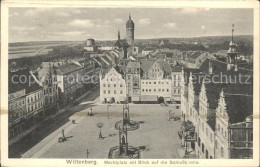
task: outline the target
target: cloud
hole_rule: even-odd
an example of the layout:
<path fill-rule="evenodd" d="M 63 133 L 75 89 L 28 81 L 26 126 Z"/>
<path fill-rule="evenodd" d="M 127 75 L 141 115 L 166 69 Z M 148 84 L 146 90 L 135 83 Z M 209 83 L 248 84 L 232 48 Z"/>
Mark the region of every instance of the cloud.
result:
<path fill-rule="evenodd" d="M 34 16 L 39 14 L 43 12 L 49 11 L 52 9 L 50 8 L 33 8 L 35 9 L 30 9 L 25 12 L 25 16 Z"/>
<path fill-rule="evenodd" d="M 94 27 L 95 25 L 92 20 L 87 19 L 83 20 L 79 19 L 76 19 L 74 20 L 68 24 L 72 26 L 87 27 Z"/>
<path fill-rule="evenodd" d="M 209 8 L 183 8 L 181 11 L 181 13 L 186 14 L 192 14 L 197 13 L 201 11 L 208 11 L 211 9 Z"/>
<path fill-rule="evenodd" d="M 35 30 L 35 27 L 28 27 L 18 26 L 20 27 L 15 26 L 10 28 L 15 31 L 28 31 Z"/>
<path fill-rule="evenodd" d="M 70 13 L 61 11 L 61 12 L 54 13 L 58 16 L 64 17 L 68 17 L 72 15 Z"/>
<path fill-rule="evenodd" d="M 205 25 L 202 25 L 201 28 L 202 29 L 204 30 L 206 28 Z"/>
<path fill-rule="evenodd" d="M 105 24 L 108 24 L 112 21 L 107 20 L 104 21 Z"/>
<path fill-rule="evenodd" d="M 112 21 L 115 23 L 120 24 L 124 22 L 124 20 L 120 18 L 117 18 Z"/>
<path fill-rule="evenodd" d="M 151 24 L 151 20 L 148 18 L 144 18 L 142 19 L 141 19 L 137 22 L 141 25 L 150 25 Z"/>
<path fill-rule="evenodd" d="M 73 36 L 77 35 L 81 35 L 83 33 L 80 31 L 71 31 L 69 32 L 65 32 L 62 34 L 67 35 Z"/>
<path fill-rule="evenodd" d="M 176 28 L 176 24 L 172 22 L 171 23 L 167 23 L 163 25 L 163 27 L 168 28 Z"/>
<path fill-rule="evenodd" d="M 12 13 L 11 14 L 10 12 L 9 17 L 17 16 L 20 15 L 16 12 Z"/>

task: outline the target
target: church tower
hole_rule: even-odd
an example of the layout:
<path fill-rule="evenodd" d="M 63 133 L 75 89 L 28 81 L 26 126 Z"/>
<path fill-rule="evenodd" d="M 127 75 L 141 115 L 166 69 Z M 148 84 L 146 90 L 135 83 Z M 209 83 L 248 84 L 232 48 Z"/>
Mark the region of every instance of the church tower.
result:
<path fill-rule="evenodd" d="M 130 13 L 129 14 L 129 18 L 127 22 L 126 23 L 126 40 L 128 44 L 129 45 L 133 47 L 134 43 L 134 22 L 132 21 Z"/>
<path fill-rule="evenodd" d="M 227 53 L 227 64 L 235 64 L 238 62 L 236 62 L 238 57 L 237 46 L 237 45 L 234 41 L 233 37 L 234 29 L 234 23 L 232 26 L 232 37 L 231 41 L 229 45 L 229 49 Z"/>

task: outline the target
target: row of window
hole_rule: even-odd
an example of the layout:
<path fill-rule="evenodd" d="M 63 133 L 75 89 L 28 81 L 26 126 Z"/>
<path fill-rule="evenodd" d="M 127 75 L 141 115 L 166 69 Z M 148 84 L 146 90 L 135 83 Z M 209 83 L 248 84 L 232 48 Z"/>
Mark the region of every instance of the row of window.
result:
<path fill-rule="evenodd" d="M 28 112 L 30 112 L 43 106 L 43 102 L 41 101 L 39 102 L 38 102 L 30 106 L 28 106 Z"/>
<path fill-rule="evenodd" d="M 157 81 L 159 82 L 155 81 L 151 82 L 153 81 L 145 81 L 147 82 L 142 81 L 142 84 L 165 84 L 163 83 L 168 84 L 170 83 L 167 81 Z"/>
<path fill-rule="evenodd" d="M 176 80 L 180 79 L 179 80 L 181 79 L 181 75 L 173 75 L 173 79 Z"/>
<path fill-rule="evenodd" d="M 225 148 L 221 147 L 221 157 L 224 157 L 224 149 Z M 218 139 L 217 141 L 216 139 L 215 144 L 216 149 L 218 149 L 219 145 L 218 147 Z"/>
<path fill-rule="evenodd" d="M 65 93 L 67 93 L 75 89 L 77 89 L 75 88 L 79 85 L 74 85 L 64 90 Z"/>
<path fill-rule="evenodd" d="M 180 82 L 173 82 L 173 86 L 180 86 Z"/>
<path fill-rule="evenodd" d="M 30 97 L 32 98 L 27 98 L 27 102 L 30 103 L 40 99 L 42 95 L 42 93 L 38 93 L 33 96 Z"/>
<path fill-rule="evenodd" d="M 158 92 L 165 92 L 163 91 L 169 92 L 169 89 L 164 90 L 166 89 L 160 89 L 159 87 Z M 152 89 L 142 89 L 142 92 L 152 92 Z M 157 92 L 157 89 L 154 89 L 153 92 Z"/>
<path fill-rule="evenodd" d="M 180 94 L 180 89 L 174 89 L 174 94 Z"/>
<path fill-rule="evenodd" d="M 105 94 L 108 93 L 106 94 L 111 94 L 111 91 L 109 89 L 108 91 L 104 90 L 103 93 Z M 117 90 L 115 90 L 114 89 L 113 94 L 117 94 Z M 123 90 L 120 90 L 120 94 L 123 94 Z"/>
<path fill-rule="evenodd" d="M 103 84 L 103 87 L 107 87 L 105 86 L 110 87 L 112 85 L 109 84 L 105 85 L 107 84 Z M 117 87 L 117 84 L 113 84 L 112 83 L 113 87 Z M 123 87 L 123 84 L 119 84 L 120 87 Z"/>
<path fill-rule="evenodd" d="M 198 141 L 198 146 L 200 147 L 201 145 L 201 150 L 204 154 L 206 149 L 206 159 L 211 158 L 209 159 L 213 159 L 213 158 L 211 155 L 209 158 L 209 154 L 208 151 L 205 147 L 204 143 L 201 144 L 201 140 L 199 136 Z M 197 139 L 196 137 L 196 141 L 197 143 Z"/>
<path fill-rule="evenodd" d="M 222 128 L 218 122 L 218 126 L 216 127 L 218 127 L 218 131 L 225 137 L 227 137 L 227 131 L 224 131 L 223 126 Z"/>
<path fill-rule="evenodd" d="M 17 107 L 18 107 L 19 104 L 19 108 L 22 104 L 24 105 L 25 104 L 25 100 L 23 100 L 25 99 L 21 100 L 10 105 L 10 108 L 11 110 Z"/>
<path fill-rule="evenodd" d="M 51 87 L 49 88 L 44 89 L 44 95 L 49 94 L 47 93 L 51 93 L 56 90 L 53 90 Z M 54 89 L 56 89 L 57 91 L 58 88 L 57 84 Z"/>

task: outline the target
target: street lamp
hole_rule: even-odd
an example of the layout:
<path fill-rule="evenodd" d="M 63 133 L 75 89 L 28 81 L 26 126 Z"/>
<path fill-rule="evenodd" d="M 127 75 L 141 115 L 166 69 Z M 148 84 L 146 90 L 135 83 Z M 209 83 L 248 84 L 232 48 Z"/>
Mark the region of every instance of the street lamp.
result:
<path fill-rule="evenodd" d="M 86 153 L 87 155 L 87 159 L 89 155 L 89 153 L 88 148 Z"/>
<path fill-rule="evenodd" d="M 110 119 L 109 116 L 108 108 L 110 105 L 108 103 L 107 108 L 107 115 L 108 119 Z"/>
<path fill-rule="evenodd" d="M 101 122 L 100 121 L 97 125 L 97 126 L 100 130 L 99 137 L 99 139 L 103 139 L 101 131 L 101 127 L 102 128 L 104 124 Z"/>
<path fill-rule="evenodd" d="M 64 129 L 62 127 L 62 135 L 64 140 L 66 140 L 64 132 Z"/>

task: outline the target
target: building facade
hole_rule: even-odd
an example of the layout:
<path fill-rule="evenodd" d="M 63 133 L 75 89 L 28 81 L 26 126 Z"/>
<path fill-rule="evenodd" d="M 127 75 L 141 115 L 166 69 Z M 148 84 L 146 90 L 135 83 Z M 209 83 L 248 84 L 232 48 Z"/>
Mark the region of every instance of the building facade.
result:
<path fill-rule="evenodd" d="M 56 66 L 57 76 L 58 87 L 58 91 L 60 102 L 60 104 L 64 106 L 72 102 L 84 92 L 82 91 L 84 88 L 82 81 L 84 73 L 84 68 L 81 66 L 77 64 L 72 62 L 73 63 L 66 63 L 62 65 L 58 66 Z"/>
<path fill-rule="evenodd" d="M 136 101 L 140 101 L 141 88 L 140 69 L 140 62 L 135 61 L 131 61 L 127 64 L 126 69 L 126 76 L 127 90 L 128 100 L 129 102 Z"/>
<path fill-rule="evenodd" d="M 108 69 L 102 69 L 100 73 L 100 101 L 104 103 L 117 103 L 124 102 L 126 99 L 126 86 L 125 77 L 123 72 L 124 71 L 114 67 L 112 67 Z"/>
<path fill-rule="evenodd" d="M 43 88 L 44 109 L 46 115 L 54 114 L 59 108 L 58 102 L 59 102 L 58 88 L 57 77 L 57 73 L 54 64 L 53 64 L 50 62 L 42 62 L 42 67 L 34 74 L 36 79 Z"/>
<path fill-rule="evenodd" d="M 9 72 L 8 101 L 8 114 L 9 138 L 12 138 L 18 135 L 23 131 L 28 128 L 34 125 L 45 116 L 43 106 L 43 88 L 36 82 L 35 78 L 32 73 L 29 69 L 23 69 L 13 72 Z"/>

